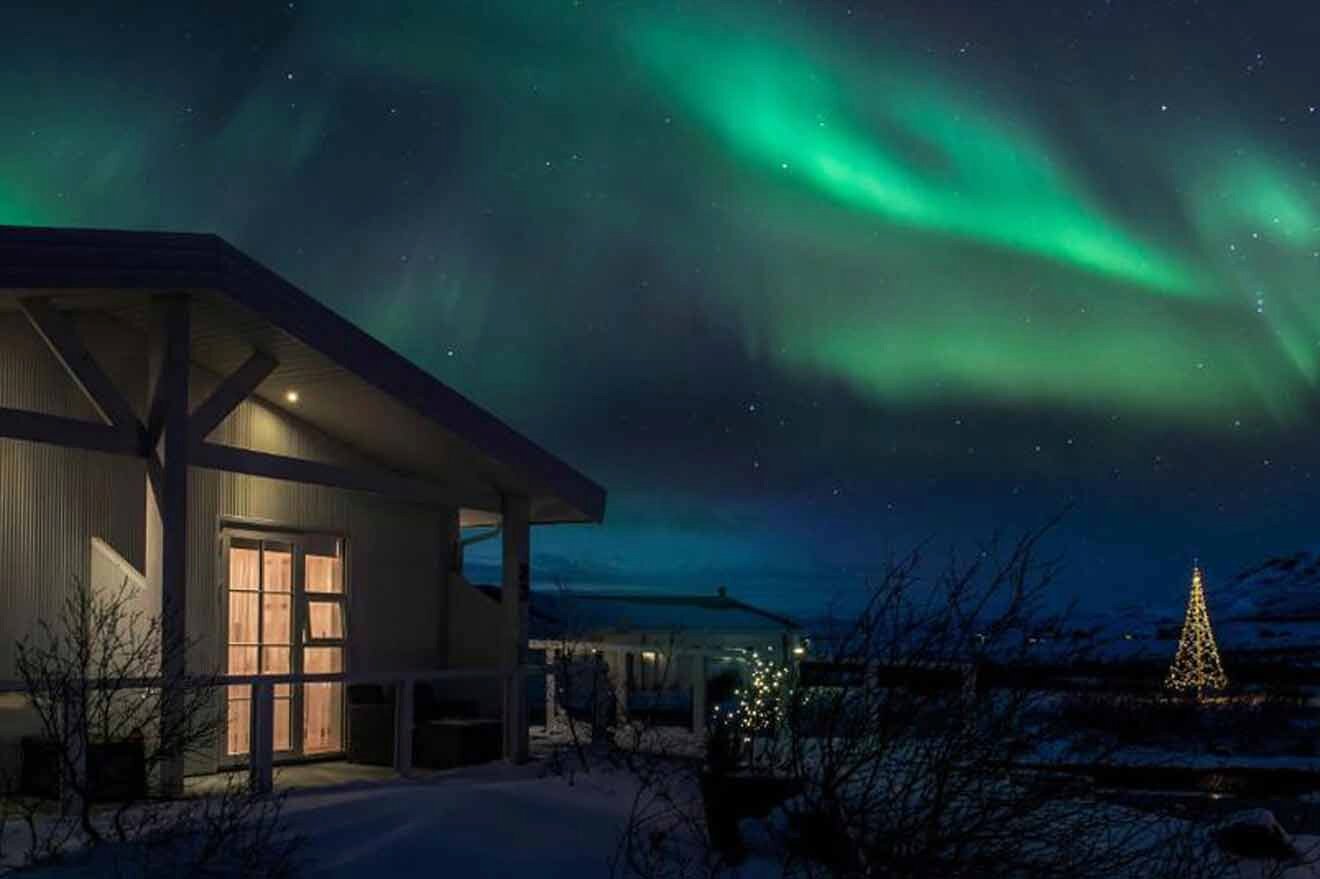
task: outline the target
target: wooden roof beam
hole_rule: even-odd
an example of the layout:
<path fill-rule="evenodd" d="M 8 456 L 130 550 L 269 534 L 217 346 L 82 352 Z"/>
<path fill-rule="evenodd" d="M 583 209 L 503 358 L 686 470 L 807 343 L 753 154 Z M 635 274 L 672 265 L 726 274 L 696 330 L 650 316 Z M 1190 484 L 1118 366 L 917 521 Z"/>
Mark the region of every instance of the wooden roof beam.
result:
<path fill-rule="evenodd" d="M 141 446 L 137 437 L 112 426 L 36 412 L 0 407 L 0 437 L 52 444 L 58 446 L 134 456 L 141 456 Z"/>
<path fill-rule="evenodd" d="M 130 405 L 82 342 L 68 316 L 53 307 L 46 297 L 26 297 L 19 300 L 19 306 L 29 321 L 102 419 L 108 424 L 120 431 L 145 450 L 146 446 L 146 430 Z"/>
<path fill-rule="evenodd" d="M 256 351 L 234 372 L 228 376 L 213 391 L 190 415 L 190 432 L 193 442 L 201 442 L 230 414 L 246 399 L 254 393 L 256 389 L 278 366 L 278 361 L 261 351 Z"/>
<path fill-rule="evenodd" d="M 192 466 L 260 477 L 372 493 L 391 498 L 433 507 L 452 507 L 469 506 L 489 509 L 492 505 L 498 508 L 499 498 L 495 492 L 467 490 L 439 482 L 368 466 L 342 466 L 318 461 L 295 458 L 199 440 L 192 448 L 191 459 Z"/>

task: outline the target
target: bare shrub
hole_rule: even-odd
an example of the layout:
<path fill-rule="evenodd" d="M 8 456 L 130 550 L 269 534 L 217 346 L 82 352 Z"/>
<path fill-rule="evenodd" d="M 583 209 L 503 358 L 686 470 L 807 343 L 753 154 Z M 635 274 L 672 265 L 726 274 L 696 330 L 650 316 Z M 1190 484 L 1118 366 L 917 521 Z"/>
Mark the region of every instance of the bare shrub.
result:
<path fill-rule="evenodd" d="M 297 843 L 281 821 L 282 798 L 259 795 L 248 789 L 246 780 L 230 780 L 218 794 L 183 798 L 161 783 L 171 765 L 190 758 L 212 759 L 225 724 L 218 675 L 185 675 L 175 658 L 191 646 L 163 638 L 161 619 L 137 608 L 135 591 L 127 581 L 115 591 L 99 594 L 76 582 L 53 620 L 44 620 L 17 645 L 17 669 L 41 729 L 40 745 L 58 775 L 59 798 L 56 802 L 10 792 L 2 808 L 27 827 L 24 859 L 29 865 L 68 856 L 107 858 L 119 871 L 134 875 L 183 875 L 199 869 L 221 868 L 249 876 L 287 876 L 292 871 Z M 120 768 L 118 783 L 110 790 L 112 767 L 97 765 L 97 749 L 126 744 L 133 759 Z"/>
<path fill-rule="evenodd" d="M 784 680 L 782 715 L 757 713 L 774 728 L 751 729 L 734 717 L 711 730 L 704 764 L 643 764 L 634 812 L 620 845 L 616 874 L 672 879 L 728 875 L 748 856 L 786 877 L 1190 877 L 1233 875 L 1235 868 L 1216 847 L 1207 815 L 1185 811 L 1175 817 L 1147 804 L 1142 808 L 1102 795 L 1077 767 L 1104 765 L 1116 752 L 1111 737 L 1079 736 L 1057 694 L 1038 685 L 1036 670 L 1093 667 L 1095 645 L 1066 625 L 1066 614 L 1046 611 L 1059 566 L 1037 552 L 1046 529 L 1007 544 L 992 541 L 968 558 L 950 557 L 936 567 L 927 564 L 921 549 L 889 561 L 867 589 L 862 608 L 815 650 L 819 675 Z M 988 668 L 1030 671 L 986 679 Z M 1286 864 L 1268 864 L 1260 875 L 1278 874 Z"/>

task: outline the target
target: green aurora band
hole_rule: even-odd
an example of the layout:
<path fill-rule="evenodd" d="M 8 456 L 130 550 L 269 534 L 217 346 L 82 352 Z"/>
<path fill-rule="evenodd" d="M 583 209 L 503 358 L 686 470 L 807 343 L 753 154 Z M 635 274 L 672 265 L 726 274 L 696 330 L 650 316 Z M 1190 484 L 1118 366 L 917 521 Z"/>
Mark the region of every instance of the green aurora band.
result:
<path fill-rule="evenodd" d="M 1069 173 L 1071 153 L 1034 127 L 1027 112 L 1002 112 L 977 89 L 960 89 L 936 70 L 911 68 L 898 53 L 884 60 L 847 51 L 846 41 L 816 37 L 800 22 L 789 28 L 708 20 L 641 18 L 629 22 L 626 41 L 648 72 L 734 156 L 851 211 L 829 234 L 844 245 L 830 267 L 780 241 L 776 252 L 778 288 L 765 290 L 773 317 L 762 329 L 762 346 L 789 368 L 843 378 L 882 401 L 948 401 L 962 395 L 1014 404 L 1042 402 L 1098 412 L 1110 408 L 1173 419 L 1191 417 L 1226 428 L 1236 413 L 1288 421 L 1310 408 L 1320 349 L 1320 192 L 1314 168 L 1242 139 L 1213 138 L 1214 150 L 1186 134 L 1173 146 L 1153 137 L 1125 149 L 1124 161 L 1158 169 L 1181 199 L 1175 211 L 1190 219 L 1186 229 L 1147 229 L 1087 191 L 1084 165 Z M 909 280 L 866 287 L 864 262 Z M 831 277 L 846 258 L 858 261 L 851 282 L 835 284 Z M 793 204 L 772 225 L 790 225 L 805 215 Z M 862 256 L 866 228 L 885 230 Z M 794 261 L 816 262 L 812 272 L 796 271 Z"/>
<path fill-rule="evenodd" d="M 515 281 L 558 291 L 585 288 L 608 255 L 645 244 L 674 263 L 704 266 L 699 290 L 702 307 L 738 336 L 747 353 L 800 380 L 841 380 L 882 404 L 942 405 L 963 400 L 1009 406 L 1044 404 L 1099 417 L 1115 412 L 1228 429 L 1236 417 L 1291 423 L 1310 412 L 1320 369 L 1320 192 L 1314 159 L 1298 158 L 1288 144 L 1218 128 L 1204 132 L 1164 119 L 1160 133 L 1110 132 L 1098 112 L 1084 136 L 1055 132 L 1031 101 L 924 57 L 868 46 L 794 17 L 713 4 L 687 13 L 606 9 L 580 24 L 509 1 L 448 10 L 416 3 L 407 19 L 350 4 L 333 24 L 302 29 L 218 128 L 201 136 L 181 131 L 177 109 L 191 101 L 185 83 L 133 90 L 88 76 L 71 85 L 58 64 L 42 75 L 0 74 L 8 115 L 26 122 L 0 133 L 0 222 L 215 229 L 243 244 L 257 218 L 328 149 L 344 82 L 381 77 L 472 96 L 458 157 L 468 183 L 456 198 L 532 219 L 544 238 L 533 271 Z M 462 328 L 458 293 L 510 284 L 499 242 L 441 242 L 447 265 L 412 268 L 377 294 L 372 328 L 398 343 L 423 300 Z M 617 166 L 598 188 L 613 195 L 582 205 L 582 181 L 532 175 L 518 151 L 529 142 L 549 156 L 607 156 Z M 286 66 L 322 70 L 324 87 L 294 104 L 281 91 Z M 1135 198 L 1103 185 L 1130 167 L 1161 184 Z M 673 133 L 663 155 L 637 144 L 657 129 Z"/>
<path fill-rule="evenodd" d="M 798 175 L 821 195 L 900 224 L 1045 257 L 1175 295 L 1193 294 L 1194 280 L 1176 259 L 1143 246 L 1086 200 L 1077 184 L 1067 179 L 1038 138 L 1025 128 L 1008 125 L 952 93 L 940 93 L 929 80 L 913 74 L 907 81 L 876 75 L 874 66 L 861 62 L 851 68 L 806 60 L 802 46 L 790 46 L 730 25 L 717 32 L 693 32 L 662 25 L 639 26 L 633 33 L 639 58 L 732 149 L 769 169 Z"/>

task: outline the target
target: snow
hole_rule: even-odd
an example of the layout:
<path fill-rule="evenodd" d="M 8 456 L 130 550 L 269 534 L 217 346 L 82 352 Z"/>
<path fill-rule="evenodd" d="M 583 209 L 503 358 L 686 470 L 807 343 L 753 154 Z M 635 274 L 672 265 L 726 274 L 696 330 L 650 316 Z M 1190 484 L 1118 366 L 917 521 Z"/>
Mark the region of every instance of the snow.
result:
<path fill-rule="evenodd" d="M 465 770 L 435 781 L 385 783 L 291 796 L 285 808 L 290 828 L 306 838 L 304 877 L 420 876 L 523 876 L 604 879 L 611 876 L 610 863 L 626 825 L 638 786 L 632 776 L 604 768 L 567 777 L 546 774 L 543 765 L 516 767 L 499 764 Z M 736 874 L 736 879 L 756 879 L 780 875 L 779 865 L 753 861 Z"/>
<path fill-rule="evenodd" d="M 628 775 L 600 770 L 567 778 L 547 774 L 541 764 L 518 767 L 496 764 L 457 771 L 435 779 L 370 782 L 291 793 L 285 811 L 291 830 L 304 837 L 301 875 L 308 877 L 415 876 L 528 876 L 603 879 L 611 875 L 610 864 L 638 788 Z M 737 875 L 738 879 L 780 876 L 772 834 L 754 821 L 743 825 L 752 856 Z M 1320 869 L 1308 863 L 1290 865 L 1280 873 L 1268 872 L 1261 862 L 1234 861 L 1239 879 L 1262 879 L 1266 875 L 1289 879 L 1320 879 Z M 38 870 L 24 875 L 65 879 L 105 875 L 106 862 L 85 862 Z M 1298 835 L 1291 839 L 1301 852 L 1320 852 L 1320 837 Z M 1272 814 L 1239 815 L 1239 821 L 1273 824 Z"/>
<path fill-rule="evenodd" d="M 1292 838 L 1300 851 L 1304 853 L 1300 863 L 1283 865 L 1261 861 L 1240 861 L 1236 863 L 1238 874 L 1237 879 L 1320 879 L 1320 864 L 1312 862 L 1320 855 L 1320 836 L 1299 835 Z"/>
<path fill-rule="evenodd" d="M 1206 600 L 1219 649 L 1234 652 L 1267 651 L 1271 652 L 1298 651 L 1306 654 L 1320 647 L 1320 551 L 1306 550 L 1287 556 L 1275 557 L 1228 578 L 1210 576 L 1206 582 Z M 1137 659 L 1172 655 L 1185 606 L 1185 583 L 1173 603 L 1165 606 L 1128 605 L 1078 620 L 1095 631 L 1108 656 L 1118 659 Z"/>
<path fill-rule="evenodd" d="M 290 831 L 304 838 L 299 856 L 304 877 L 421 876 L 499 876 L 528 875 L 582 879 L 610 877 L 610 860 L 624 828 L 637 786 L 627 774 L 601 770 L 565 777 L 547 774 L 544 765 L 489 764 L 422 780 L 372 782 L 293 792 L 287 798 L 284 812 Z M 72 878 L 102 876 L 109 867 L 107 857 L 38 869 L 23 876 Z M 8 852 L 16 853 L 20 828 L 10 825 Z"/>
<path fill-rule="evenodd" d="M 1282 879 L 1315 879 L 1320 876 L 1320 864 L 1315 863 L 1320 856 L 1320 837 L 1303 835 L 1290 836 L 1279 823 L 1273 813 L 1266 809 L 1252 809 L 1233 816 L 1225 823 L 1226 829 L 1255 831 L 1259 836 L 1267 837 L 1297 854 L 1294 864 L 1283 863 L 1274 865 L 1259 861 L 1244 860 L 1237 863 L 1239 879 L 1263 879 L 1267 876 Z"/>
<path fill-rule="evenodd" d="M 1224 617 L 1263 616 L 1320 616 L 1320 553 L 1303 550 L 1288 556 L 1276 557 L 1241 572 L 1223 584 L 1219 590 L 1221 613 Z"/>
<path fill-rule="evenodd" d="M 1294 861 L 1286 862 L 1233 857 L 1221 851 L 1215 856 L 1220 860 L 1206 865 L 1208 875 L 1222 876 L 1226 879 L 1320 879 L 1320 836 L 1290 835 L 1280 826 L 1273 813 L 1265 809 L 1252 809 L 1231 817 L 1224 825 L 1250 826 L 1271 834 L 1284 841 L 1298 854 Z M 777 858 L 780 842 L 787 834 L 790 825 L 785 811 L 791 808 L 788 803 L 772 812 L 766 821 L 745 820 L 740 823 L 740 833 L 752 856 L 739 879 L 749 879 L 783 875 Z M 1135 865 L 1134 879 L 1144 874 L 1142 865 Z M 1112 811 L 1119 811 L 1121 807 L 1107 806 Z"/>
<path fill-rule="evenodd" d="M 1134 765 L 1143 766 L 1230 770 L 1247 769 L 1293 770 L 1312 772 L 1320 771 L 1320 757 L 1288 755 L 1240 754 L 1225 756 L 1208 753 L 1145 747 L 1132 747 L 1106 755 L 1106 762 L 1117 765 Z"/>
<path fill-rule="evenodd" d="M 625 821 L 633 787 L 619 776 L 577 775 L 572 784 L 560 777 L 538 777 L 540 770 L 496 766 L 462 780 L 451 778 L 431 783 L 397 782 L 344 791 L 322 792 L 290 798 L 285 809 L 292 829 L 306 838 L 305 852 L 312 857 L 305 874 L 326 877 L 357 877 L 369 870 L 385 875 L 434 875 L 439 867 L 453 875 L 608 876 L 608 862 Z"/>

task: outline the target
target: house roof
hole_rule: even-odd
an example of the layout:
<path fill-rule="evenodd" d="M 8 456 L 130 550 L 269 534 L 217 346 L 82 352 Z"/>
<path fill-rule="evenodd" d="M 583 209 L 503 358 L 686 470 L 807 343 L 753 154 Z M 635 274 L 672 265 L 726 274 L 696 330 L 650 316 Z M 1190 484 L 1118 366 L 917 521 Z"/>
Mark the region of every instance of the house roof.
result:
<path fill-rule="evenodd" d="M 451 487 L 461 506 L 491 514 L 498 512 L 500 495 L 528 496 L 535 523 L 602 521 L 607 493 L 602 487 L 283 278 L 214 235 L 0 226 L 0 307 L 22 295 L 49 295 L 61 308 L 102 310 L 125 324 L 145 330 L 150 326 L 152 293 L 189 292 L 192 303 L 192 357 L 195 364 L 222 376 L 233 371 L 256 349 L 272 356 L 280 363 L 254 395 L 393 470 L 432 479 Z M 285 403 L 285 390 L 298 388 L 300 398 L 296 408 Z"/>
<path fill-rule="evenodd" d="M 759 632 L 794 630 L 800 627 L 791 619 L 723 595 L 666 595 L 660 594 L 533 591 L 531 599 L 531 626 L 533 639 L 604 633 Z"/>

